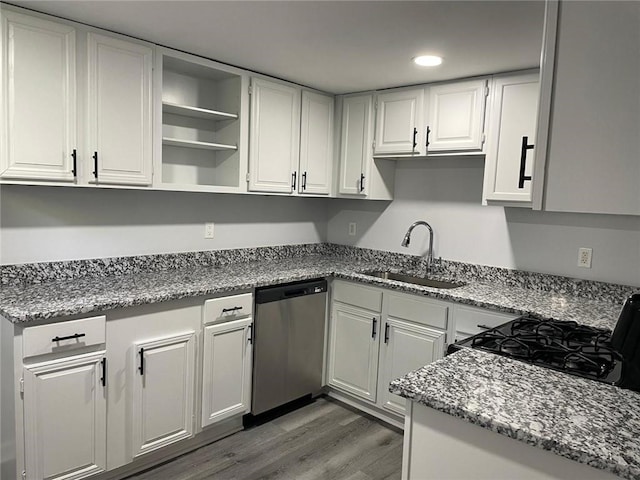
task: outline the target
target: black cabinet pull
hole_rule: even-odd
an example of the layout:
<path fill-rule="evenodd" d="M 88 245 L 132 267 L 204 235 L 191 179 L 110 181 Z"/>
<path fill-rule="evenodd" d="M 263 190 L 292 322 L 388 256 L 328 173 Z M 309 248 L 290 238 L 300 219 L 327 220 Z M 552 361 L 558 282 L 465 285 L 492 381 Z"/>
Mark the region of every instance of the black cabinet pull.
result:
<path fill-rule="evenodd" d="M 305 171 L 302 175 L 302 189 L 303 191 L 306 190 L 306 184 L 307 176 L 307 172 Z"/>
<path fill-rule="evenodd" d="M 72 168 L 72 173 L 74 177 L 77 177 L 77 150 L 75 149 L 73 149 L 71 156 L 73 161 Z"/>
<path fill-rule="evenodd" d="M 100 379 L 102 386 L 105 387 L 106 385 L 107 364 L 107 362 L 106 357 L 101 360 L 102 374 L 102 375 Z"/>
<path fill-rule="evenodd" d="M 251 323 L 248 327 L 248 340 L 249 344 L 252 344 L 252 329 L 253 325 Z"/>
<path fill-rule="evenodd" d="M 364 174 L 361 174 L 360 179 L 360 191 L 361 193 L 364 189 L 364 182 L 365 178 Z"/>
<path fill-rule="evenodd" d="M 489 330 L 493 327 L 490 327 L 486 325 L 482 324 L 478 324 L 477 327 L 482 329 Z"/>
<path fill-rule="evenodd" d="M 222 313 L 234 312 L 242 309 L 244 307 L 240 306 L 234 306 L 236 307 L 228 308 L 224 308 L 222 309 Z"/>
<path fill-rule="evenodd" d="M 384 344 L 388 343 L 389 339 L 389 325 L 387 322 L 385 325 Z"/>
<path fill-rule="evenodd" d="M 140 364 L 138 369 L 141 375 L 144 375 L 144 365 L 145 367 L 144 360 L 144 348 L 140 348 L 139 352 L 140 360 Z"/>
<path fill-rule="evenodd" d="M 99 152 L 95 151 L 93 156 L 92 157 L 94 161 L 94 169 L 93 174 L 96 180 L 97 178 L 98 180 L 98 153 Z"/>
<path fill-rule="evenodd" d="M 414 127 L 413 132 L 413 143 L 412 150 L 416 150 L 415 149 L 417 145 L 417 135 L 418 131 L 417 128 Z"/>
<path fill-rule="evenodd" d="M 292 182 L 291 186 L 292 190 L 295 190 L 297 181 L 297 172 L 293 172 L 292 175 Z"/>
<path fill-rule="evenodd" d="M 520 189 L 524 188 L 524 182 L 528 180 L 530 181 L 533 177 L 525 175 L 526 159 L 527 151 L 534 148 L 534 144 L 528 144 L 528 136 L 523 136 L 522 139 L 521 150 L 520 167 L 518 187 Z"/>
<path fill-rule="evenodd" d="M 372 338 L 375 338 L 376 334 L 377 319 L 375 318 L 373 318 L 372 329 Z"/>
<path fill-rule="evenodd" d="M 64 340 L 68 340 L 81 338 L 86 336 L 87 335 L 83 333 L 81 334 L 77 334 L 77 333 L 72 335 L 61 337 L 57 336 L 52 339 L 52 342 L 59 342 Z"/>
<path fill-rule="evenodd" d="M 426 140 L 425 147 L 428 147 L 430 143 L 429 140 L 429 136 L 431 131 L 429 126 L 427 126 L 426 131 Z"/>

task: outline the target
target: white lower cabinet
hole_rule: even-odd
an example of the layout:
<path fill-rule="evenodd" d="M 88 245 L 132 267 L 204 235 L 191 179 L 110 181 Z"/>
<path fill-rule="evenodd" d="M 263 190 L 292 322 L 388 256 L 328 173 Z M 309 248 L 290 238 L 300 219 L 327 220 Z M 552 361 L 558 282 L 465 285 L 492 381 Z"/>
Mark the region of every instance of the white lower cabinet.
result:
<path fill-rule="evenodd" d="M 252 317 L 206 326 L 204 330 L 202 405 L 202 427 L 207 426 L 235 415 L 247 413 L 250 407 L 251 393 L 251 335 Z"/>
<path fill-rule="evenodd" d="M 29 365 L 23 370 L 24 390 L 24 430 L 25 478 L 29 480 L 75 480 L 85 478 L 106 470 L 106 389 L 104 382 L 105 355 L 103 351 Z"/>
<path fill-rule="evenodd" d="M 384 343 L 381 349 L 380 356 L 381 369 L 378 382 L 380 403 L 382 407 L 404 416 L 406 399 L 394 394 L 389 391 L 389 385 L 391 381 L 444 356 L 445 332 L 410 322 L 404 321 L 391 317 L 387 317 L 383 334 Z"/>
<path fill-rule="evenodd" d="M 195 332 L 188 332 L 184 334 L 136 343 L 135 350 L 136 359 L 132 363 L 134 380 L 133 384 L 132 449 L 133 458 L 189 437 L 193 434 L 193 408 L 195 349 Z"/>
<path fill-rule="evenodd" d="M 446 303 L 409 294 L 402 294 L 381 289 L 337 280 L 333 282 L 330 327 L 330 341 L 328 359 L 328 384 L 340 391 L 351 394 L 395 415 L 404 415 L 404 399 L 388 392 L 390 381 L 425 365 L 443 356 L 448 326 L 449 307 Z"/>
<path fill-rule="evenodd" d="M 378 337 L 378 330 L 380 314 L 354 306 L 334 302 L 331 311 L 331 321 L 329 370 L 328 383 L 354 395 L 372 402 L 376 401 L 379 342 Z M 340 288 L 338 283 L 334 288 Z"/>

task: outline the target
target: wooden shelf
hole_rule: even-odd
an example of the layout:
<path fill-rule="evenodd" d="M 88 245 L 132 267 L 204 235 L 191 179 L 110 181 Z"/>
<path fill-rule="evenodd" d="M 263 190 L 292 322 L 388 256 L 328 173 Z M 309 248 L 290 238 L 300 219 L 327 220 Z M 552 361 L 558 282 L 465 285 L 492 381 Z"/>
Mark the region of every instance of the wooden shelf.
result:
<path fill-rule="evenodd" d="M 233 120 L 238 119 L 238 115 L 235 114 L 217 111 L 196 107 L 171 103 L 169 102 L 163 102 L 163 112 L 168 113 L 196 118 L 215 120 Z"/>
<path fill-rule="evenodd" d="M 191 148 L 197 149 L 212 150 L 220 151 L 225 150 L 237 150 L 237 146 L 235 145 L 222 144 L 206 142 L 187 140 L 179 139 L 177 138 L 163 137 L 162 141 L 163 145 Z"/>

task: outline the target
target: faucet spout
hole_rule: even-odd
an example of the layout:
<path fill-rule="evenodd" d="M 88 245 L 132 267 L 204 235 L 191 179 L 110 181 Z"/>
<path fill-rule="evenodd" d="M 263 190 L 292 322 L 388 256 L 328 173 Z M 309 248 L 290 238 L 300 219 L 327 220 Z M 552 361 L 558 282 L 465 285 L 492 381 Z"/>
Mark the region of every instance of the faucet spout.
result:
<path fill-rule="evenodd" d="M 425 221 L 416 221 L 410 226 L 403 239 L 401 243 L 401 247 L 407 247 L 410 245 L 411 235 L 412 231 L 419 225 L 423 225 L 428 229 L 429 233 L 429 248 L 427 258 L 427 271 L 430 271 L 433 263 L 433 230 L 431 226 Z"/>

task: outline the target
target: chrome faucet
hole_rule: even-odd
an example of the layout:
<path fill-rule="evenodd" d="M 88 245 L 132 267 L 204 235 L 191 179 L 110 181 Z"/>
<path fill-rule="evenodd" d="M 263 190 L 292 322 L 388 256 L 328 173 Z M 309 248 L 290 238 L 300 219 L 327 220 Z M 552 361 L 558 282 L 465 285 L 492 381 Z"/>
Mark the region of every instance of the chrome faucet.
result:
<path fill-rule="evenodd" d="M 416 221 L 411 225 L 406 233 L 402 242 L 400 246 L 409 247 L 411 234 L 414 228 L 419 225 L 424 225 L 429 231 L 429 248 L 427 258 L 427 272 L 430 272 L 433 262 L 433 230 L 431 226 L 425 221 Z"/>

